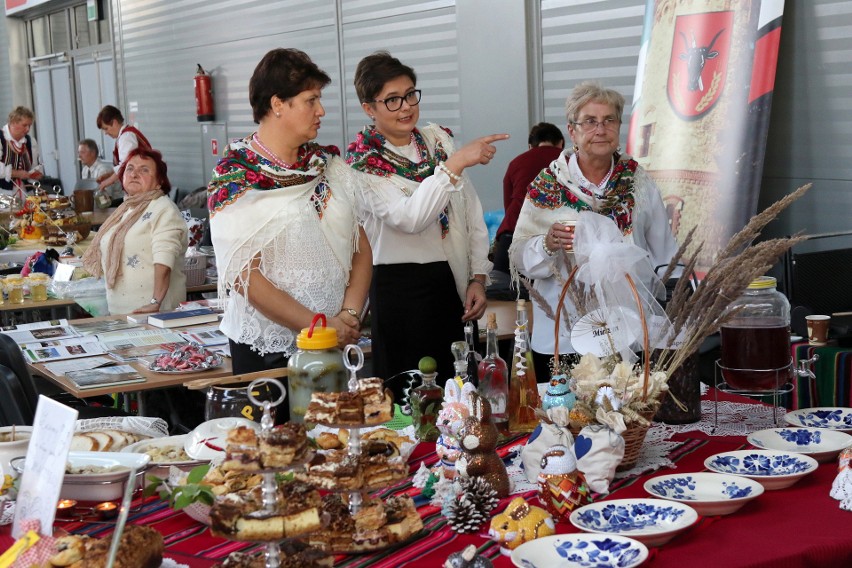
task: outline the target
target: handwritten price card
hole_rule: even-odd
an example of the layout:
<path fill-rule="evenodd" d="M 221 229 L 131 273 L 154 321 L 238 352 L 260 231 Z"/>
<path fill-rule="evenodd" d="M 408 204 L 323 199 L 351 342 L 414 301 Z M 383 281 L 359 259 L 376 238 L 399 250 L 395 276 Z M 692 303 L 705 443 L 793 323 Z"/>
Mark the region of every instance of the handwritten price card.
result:
<path fill-rule="evenodd" d="M 21 522 L 28 519 L 38 519 L 41 523 L 41 529 L 44 534 L 51 535 L 58 500 L 65 473 L 66 462 L 78 414 L 76 410 L 43 396 L 39 396 L 32 434 L 29 445 L 17 501 L 12 536 L 19 539 L 23 534 Z"/>

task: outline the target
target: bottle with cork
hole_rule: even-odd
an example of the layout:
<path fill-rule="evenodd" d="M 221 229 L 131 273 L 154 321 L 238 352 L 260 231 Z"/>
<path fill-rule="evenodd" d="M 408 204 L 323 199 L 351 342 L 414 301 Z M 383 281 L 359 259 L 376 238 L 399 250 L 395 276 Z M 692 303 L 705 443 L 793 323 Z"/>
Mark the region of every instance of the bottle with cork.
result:
<path fill-rule="evenodd" d="M 527 308 L 525 299 L 519 299 L 517 303 L 515 338 L 509 384 L 509 401 L 508 405 L 509 429 L 512 433 L 523 432 L 531 432 L 538 426 L 539 422 L 535 412 L 541 405 L 529 342 L 529 333 Z"/>
<path fill-rule="evenodd" d="M 478 366 L 478 393 L 490 402 L 492 413 L 492 420 L 501 434 L 507 435 L 509 431 L 507 411 L 508 394 L 508 370 L 506 362 L 499 356 L 498 349 L 496 313 L 488 313 L 486 331 L 486 354 Z"/>

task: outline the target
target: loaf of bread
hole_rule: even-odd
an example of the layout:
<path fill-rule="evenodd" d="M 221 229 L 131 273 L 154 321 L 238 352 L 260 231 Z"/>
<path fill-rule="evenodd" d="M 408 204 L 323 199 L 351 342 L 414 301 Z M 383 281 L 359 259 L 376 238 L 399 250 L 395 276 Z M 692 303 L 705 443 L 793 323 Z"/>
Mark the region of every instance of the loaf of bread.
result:
<path fill-rule="evenodd" d="M 164 548 L 163 536 L 153 528 L 144 526 L 131 526 L 127 525 L 121 537 L 119 547 L 113 568 L 158 568 L 162 563 Z M 50 566 L 55 567 L 82 568 L 106 568 L 112 536 L 99 539 L 90 538 L 83 536 L 73 535 L 57 539 L 57 552 L 50 560 Z"/>

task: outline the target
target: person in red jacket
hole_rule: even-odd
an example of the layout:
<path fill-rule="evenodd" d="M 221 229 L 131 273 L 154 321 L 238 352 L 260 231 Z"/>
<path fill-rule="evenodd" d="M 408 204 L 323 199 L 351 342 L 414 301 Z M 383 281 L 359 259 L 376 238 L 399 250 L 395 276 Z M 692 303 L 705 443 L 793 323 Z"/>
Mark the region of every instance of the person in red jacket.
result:
<path fill-rule="evenodd" d="M 114 183 L 119 180 L 118 173 L 130 153 L 138 147 L 148 150 L 153 148 L 145 136 L 135 127 L 125 125 L 123 115 L 119 109 L 111 105 L 107 105 L 101 109 L 97 117 L 97 127 L 116 141 L 113 152 L 113 159 L 114 173 L 99 180 L 99 189 L 107 188 Z"/>
<path fill-rule="evenodd" d="M 526 196 L 528 186 L 542 170 L 558 157 L 564 146 L 564 136 L 556 125 L 544 121 L 533 126 L 529 134 L 528 141 L 529 149 L 512 160 L 509 165 L 503 180 L 503 196 L 505 216 L 497 231 L 494 247 L 494 269 L 509 274 L 509 260 L 508 251 L 511 244 L 518 216 Z"/>

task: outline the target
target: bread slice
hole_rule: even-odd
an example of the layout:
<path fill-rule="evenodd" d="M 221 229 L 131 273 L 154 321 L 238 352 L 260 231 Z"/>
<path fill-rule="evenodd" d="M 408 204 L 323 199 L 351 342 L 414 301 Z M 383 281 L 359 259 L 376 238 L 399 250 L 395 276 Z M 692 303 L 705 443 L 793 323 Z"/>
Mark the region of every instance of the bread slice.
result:
<path fill-rule="evenodd" d="M 85 434 L 93 438 L 98 442 L 99 446 L 96 451 L 104 452 L 106 451 L 110 451 L 113 445 L 113 438 L 109 435 L 103 432 L 99 431 L 95 431 Z"/>
<path fill-rule="evenodd" d="M 110 451 L 118 451 L 130 444 L 129 440 L 131 439 L 127 433 L 115 430 L 103 430 L 102 433 L 110 437 L 112 441 L 110 448 Z"/>
<path fill-rule="evenodd" d="M 98 451 L 99 443 L 96 439 L 86 434 L 73 434 L 70 449 L 74 451 Z"/>

